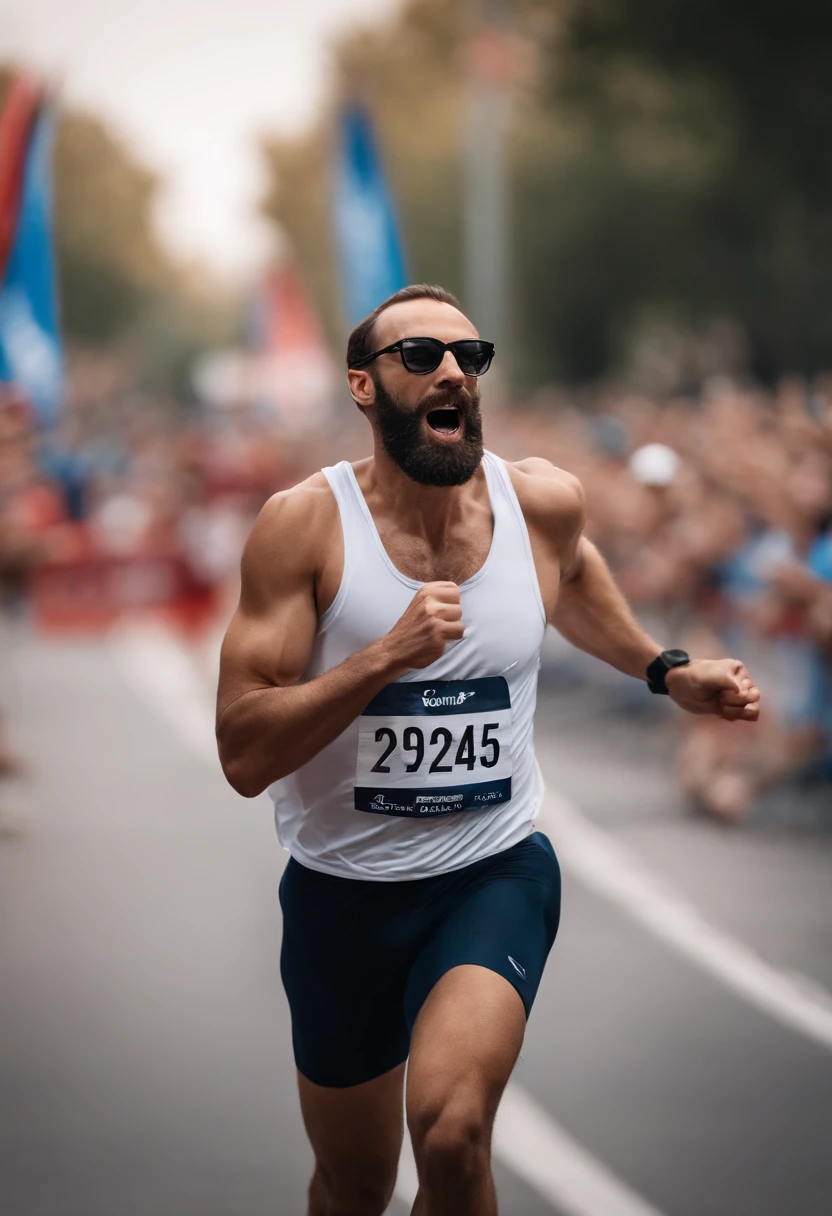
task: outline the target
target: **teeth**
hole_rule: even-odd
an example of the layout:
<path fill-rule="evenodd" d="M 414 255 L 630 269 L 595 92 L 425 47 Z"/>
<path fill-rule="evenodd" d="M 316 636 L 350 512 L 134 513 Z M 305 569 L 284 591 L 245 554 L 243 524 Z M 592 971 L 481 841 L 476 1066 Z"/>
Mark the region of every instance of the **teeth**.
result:
<path fill-rule="evenodd" d="M 461 425 L 461 418 L 459 410 L 454 407 L 438 407 L 427 416 L 428 425 L 436 433 L 449 436 L 457 433 Z M 435 424 L 430 422 L 430 414 L 442 415 Z"/>

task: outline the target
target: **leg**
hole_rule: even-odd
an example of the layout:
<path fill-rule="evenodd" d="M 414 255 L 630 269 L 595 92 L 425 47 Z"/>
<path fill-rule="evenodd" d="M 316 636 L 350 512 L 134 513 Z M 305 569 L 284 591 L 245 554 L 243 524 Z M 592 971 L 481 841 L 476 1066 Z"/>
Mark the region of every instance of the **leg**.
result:
<path fill-rule="evenodd" d="M 402 1099 L 404 1064 L 408 1053 L 409 1029 L 401 1005 L 410 957 L 402 947 L 394 893 L 384 884 L 343 879 L 311 871 L 290 859 L 281 882 L 280 895 L 284 918 L 281 972 L 292 1015 L 293 1042 L 302 1114 L 317 1162 L 309 1197 L 309 1216 L 379 1216 L 386 1209 L 394 1185 L 402 1137 Z"/>
<path fill-rule="evenodd" d="M 402 1100 L 404 1065 L 400 1066 L 370 1081 L 345 1088 L 332 1088 L 316 1085 L 298 1073 L 300 1101 L 305 1126 L 315 1154 L 316 1165 L 309 1192 L 309 1216 L 381 1216 L 389 1204 L 394 1188 L 403 1133 Z"/>
<path fill-rule="evenodd" d="M 412 1040 L 407 1089 L 407 1115 L 421 1187 L 412 1213 L 419 1216 L 496 1216 L 497 1207 L 490 1165 L 491 1132 L 498 1105 L 522 1044 L 526 1021 L 525 1007 L 516 989 L 499 974 L 478 965 L 463 965 L 446 972 L 431 991 L 416 1020 Z"/>

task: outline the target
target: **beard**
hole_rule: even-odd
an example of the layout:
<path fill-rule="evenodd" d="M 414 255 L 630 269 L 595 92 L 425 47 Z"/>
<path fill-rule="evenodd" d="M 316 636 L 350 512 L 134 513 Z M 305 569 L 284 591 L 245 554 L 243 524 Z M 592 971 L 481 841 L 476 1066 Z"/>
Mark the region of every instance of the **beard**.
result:
<path fill-rule="evenodd" d="M 384 451 L 409 478 L 421 485 L 443 487 L 462 485 L 471 479 L 481 463 L 483 452 L 482 419 L 478 392 L 471 394 L 461 387 L 433 392 L 414 410 L 403 405 L 385 389 L 378 378 L 374 376 L 375 391 L 375 419 Z M 423 424 L 426 415 L 434 410 L 455 407 L 459 413 L 461 435 L 453 444 L 432 439 Z"/>

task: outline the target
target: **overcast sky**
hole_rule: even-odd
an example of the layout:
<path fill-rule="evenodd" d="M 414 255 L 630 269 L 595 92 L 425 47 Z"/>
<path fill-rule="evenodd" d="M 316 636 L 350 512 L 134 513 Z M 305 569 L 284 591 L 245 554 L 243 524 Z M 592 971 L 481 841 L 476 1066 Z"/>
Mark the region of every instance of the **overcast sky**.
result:
<path fill-rule="evenodd" d="M 267 240 L 252 211 L 262 185 L 255 142 L 258 131 L 292 132 L 310 122 L 326 89 L 329 41 L 345 25 L 385 18 L 397 9 L 401 0 L 0 0 L 0 59 L 12 58 L 59 76 L 67 101 L 82 103 L 109 118 L 144 160 L 163 173 L 168 183 L 159 205 L 158 224 L 168 242 L 183 253 L 199 255 L 221 271 L 243 274 L 263 257 Z"/>

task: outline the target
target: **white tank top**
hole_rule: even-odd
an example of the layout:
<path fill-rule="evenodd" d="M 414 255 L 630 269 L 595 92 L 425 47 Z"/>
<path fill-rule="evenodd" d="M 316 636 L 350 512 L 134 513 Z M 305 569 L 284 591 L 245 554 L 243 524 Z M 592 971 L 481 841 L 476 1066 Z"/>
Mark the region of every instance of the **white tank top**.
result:
<path fill-rule="evenodd" d="M 354 722 L 308 763 L 270 787 L 279 839 L 297 861 L 309 868 L 338 876 L 383 881 L 414 879 L 451 871 L 511 847 L 528 834 L 542 797 L 542 780 L 533 749 L 533 725 L 545 615 L 525 521 L 504 461 L 485 451 L 483 461 L 493 517 L 492 545 L 481 569 L 460 586 L 465 635 L 428 668 L 413 670 L 381 691 Z M 422 584 L 398 572 L 386 552 L 349 462 L 323 470 L 338 503 L 344 541 L 344 568 L 338 594 L 319 622 L 305 679 L 315 678 L 387 633 L 395 625 Z"/>

